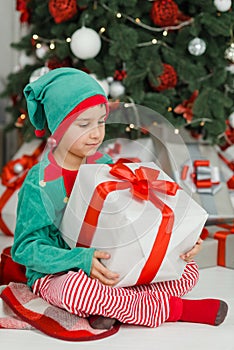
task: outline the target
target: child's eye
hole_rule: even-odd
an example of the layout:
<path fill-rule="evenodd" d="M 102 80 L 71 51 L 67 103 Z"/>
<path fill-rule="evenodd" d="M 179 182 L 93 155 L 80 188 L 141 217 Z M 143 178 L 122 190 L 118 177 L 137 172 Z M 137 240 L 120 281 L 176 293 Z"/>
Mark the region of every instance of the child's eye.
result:
<path fill-rule="evenodd" d="M 100 125 L 105 124 L 105 120 L 101 120 L 97 123 Z"/>

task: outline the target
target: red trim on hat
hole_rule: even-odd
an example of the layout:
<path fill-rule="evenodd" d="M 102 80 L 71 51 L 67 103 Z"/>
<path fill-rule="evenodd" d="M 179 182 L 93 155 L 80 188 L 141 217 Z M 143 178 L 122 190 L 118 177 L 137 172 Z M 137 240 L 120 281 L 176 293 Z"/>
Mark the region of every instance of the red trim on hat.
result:
<path fill-rule="evenodd" d="M 72 123 L 85 109 L 101 104 L 105 104 L 106 106 L 106 113 L 108 117 L 109 109 L 108 102 L 105 96 L 101 95 L 95 95 L 86 99 L 78 104 L 64 119 L 55 131 L 53 135 L 53 137 L 57 142 L 61 139 L 65 132 Z"/>

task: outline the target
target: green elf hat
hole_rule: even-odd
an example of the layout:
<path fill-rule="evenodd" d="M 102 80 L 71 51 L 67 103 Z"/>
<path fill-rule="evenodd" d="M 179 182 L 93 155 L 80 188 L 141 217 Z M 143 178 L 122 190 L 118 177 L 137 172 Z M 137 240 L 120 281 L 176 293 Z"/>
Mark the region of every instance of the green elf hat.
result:
<path fill-rule="evenodd" d="M 75 118 L 77 113 L 82 109 L 94 106 L 98 104 L 105 103 L 107 107 L 107 98 L 104 91 L 98 82 L 88 74 L 75 68 L 57 68 L 47 73 L 35 81 L 27 85 L 24 90 L 24 94 L 26 99 L 29 117 L 31 122 L 36 129 L 35 133 L 37 137 L 42 137 L 45 133 L 45 126 L 47 122 L 47 126 L 53 135 L 63 121 L 69 119 L 69 123 L 67 123 L 66 128 Z M 72 116 L 74 118 L 68 118 Z"/>

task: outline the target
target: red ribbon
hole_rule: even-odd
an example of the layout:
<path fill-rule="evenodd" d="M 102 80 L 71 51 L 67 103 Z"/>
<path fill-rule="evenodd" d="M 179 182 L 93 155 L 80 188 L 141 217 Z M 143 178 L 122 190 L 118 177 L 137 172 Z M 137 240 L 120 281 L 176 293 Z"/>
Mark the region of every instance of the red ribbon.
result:
<path fill-rule="evenodd" d="M 162 220 L 159 227 L 157 235 L 150 254 L 140 275 L 136 283 L 137 285 L 149 283 L 153 280 L 159 269 L 166 253 L 171 236 L 174 220 L 174 215 L 173 210 L 162 201 L 154 192 L 157 192 L 169 195 L 174 196 L 179 188 L 178 184 L 168 181 L 157 179 L 160 172 L 157 170 L 142 166 L 134 171 L 135 173 L 124 164 L 120 163 L 117 163 L 111 166 L 110 174 L 123 181 L 107 181 L 99 184 L 94 191 L 82 225 L 78 239 L 77 246 L 81 246 L 90 247 L 95 233 L 98 222 L 98 219 L 104 204 L 105 199 L 110 192 L 127 189 L 129 188 L 135 198 L 142 200 L 150 200 L 162 213 Z"/>
<path fill-rule="evenodd" d="M 213 183 L 212 184 L 211 178 L 208 178 L 200 180 L 200 178 L 198 181 L 197 174 L 198 176 L 197 168 L 200 167 L 209 167 L 210 165 L 210 164 L 209 160 L 195 160 L 194 163 L 195 173 L 193 174 L 194 182 L 197 188 L 211 188 Z"/>
<path fill-rule="evenodd" d="M 45 142 L 42 142 L 32 155 L 23 155 L 21 158 L 9 161 L 3 168 L 1 178 L 2 185 L 6 187 L 6 189 L 3 193 L 0 198 L 0 228 L 5 235 L 13 236 L 13 233 L 9 229 L 4 221 L 2 217 L 2 211 L 7 202 L 13 194 L 22 184 L 29 170 L 32 166 L 38 162 L 38 157 L 42 152 L 45 146 Z M 15 173 L 14 168 L 16 164 L 22 165 L 22 171 L 19 175 Z"/>
<path fill-rule="evenodd" d="M 218 249 L 217 264 L 220 266 L 226 266 L 226 258 L 225 260 L 226 252 L 226 239 L 229 234 L 233 234 L 229 231 L 218 231 L 214 234 L 214 238 L 218 240 Z"/>
<path fill-rule="evenodd" d="M 234 172 L 234 160 L 230 161 L 220 153 L 218 153 L 218 154 L 220 158 L 230 169 L 230 170 Z M 227 185 L 229 189 L 233 189 L 234 191 L 234 176 L 233 174 L 227 182 Z"/>

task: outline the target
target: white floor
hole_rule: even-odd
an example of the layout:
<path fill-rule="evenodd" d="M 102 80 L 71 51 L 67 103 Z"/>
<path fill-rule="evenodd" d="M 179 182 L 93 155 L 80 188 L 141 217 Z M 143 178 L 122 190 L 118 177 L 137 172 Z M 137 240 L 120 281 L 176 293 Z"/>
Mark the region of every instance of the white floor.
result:
<path fill-rule="evenodd" d="M 234 350 L 234 270 L 220 267 L 210 267 L 212 268 L 201 269 L 199 283 L 187 297 L 196 299 L 199 298 L 221 298 L 229 303 L 229 310 L 228 315 L 224 323 L 218 327 L 214 327 L 206 325 L 183 323 L 166 323 L 156 329 L 132 326 L 122 326 L 117 334 L 102 340 L 87 342 L 66 342 L 49 337 L 37 331 L 13 330 L 6 330 L 0 329 L 0 345 L 1 349 L 12 349 L 23 350 L 34 349 L 57 350 L 84 349 L 103 350 L 107 349 L 116 350 L 130 349 L 139 350 L 147 349 L 160 350 Z M 12 240 L 11 238 L 0 235 L 0 250 L 6 246 L 11 245 Z"/>

